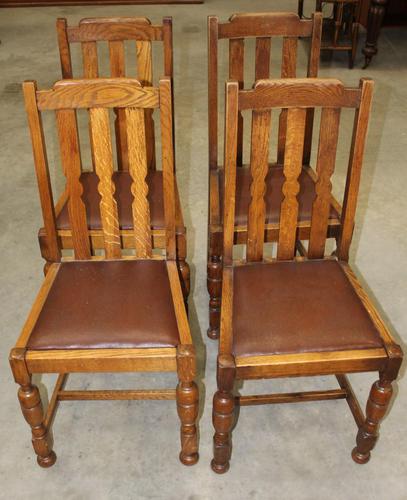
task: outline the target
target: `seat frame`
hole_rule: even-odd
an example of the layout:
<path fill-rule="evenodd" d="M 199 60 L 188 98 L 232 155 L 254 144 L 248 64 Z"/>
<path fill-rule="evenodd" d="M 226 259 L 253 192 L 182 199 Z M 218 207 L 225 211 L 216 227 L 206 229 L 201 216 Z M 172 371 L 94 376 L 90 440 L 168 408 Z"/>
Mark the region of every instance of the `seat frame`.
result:
<path fill-rule="evenodd" d="M 66 18 L 58 18 L 56 25 L 62 77 L 66 79 L 74 79 L 70 44 L 80 44 L 82 49 L 84 78 L 99 78 L 97 43 L 103 41 L 109 44 L 110 69 L 112 77 L 126 77 L 124 41 L 135 41 L 137 48 L 137 63 L 138 77 L 143 85 L 153 86 L 152 42 L 159 42 L 163 43 L 164 76 L 173 79 L 172 17 L 164 17 L 161 25 L 153 25 L 146 17 L 121 17 L 105 18 L 83 18 L 77 26 L 68 26 Z M 177 186 L 176 187 L 176 220 L 177 260 L 182 277 L 182 287 L 186 301 L 190 290 L 190 269 L 186 260 L 187 254 L 186 231 Z M 118 170 L 128 170 L 127 141 L 124 133 L 125 119 L 121 110 L 116 109 L 115 133 L 117 141 Z M 148 167 L 155 170 L 155 140 L 153 115 L 152 110 L 146 110 L 146 138 L 148 150 Z M 45 227 L 39 229 L 38 238 L 42 256 L 46 262 L 44 272 L 46 272 L 53 261 L 51 257 Z M 71 229 L 58 229 L 58 244 L 62 250 L 71 250 L 73 246 Z M 103 229 L 95 229 L 90 232 L 92 250 L 103 249 Z M 165 248 L 165 229 L 153 229 L 153 247 L 161 249 Z M 58 217 L 69 197 L 68 189 L 66 187 L 55 205 L 55 216 Z M 132 230 L 121 230 L 124 248 L 134 248 Z"/>
<path fill-rule="evenodd" d="M 310 47 L 307 72 L 307 77 L 318 77 L 322 27 L 322 13 L 314 13 L 311 20 L 302 20 L 294 13 L 289 13 L 238 14 L 232 15 L 228 22 L 220 22 L 216 16 L 208 16 L 208 71 L 209 177 L 207 283 L 209 297 L 209 327 L 207 333 L 209 338 L 218 340 L 220 322 L 223 255 L 223 215 L 220 207 L 219 172 L 223 167 L 218 163 L 218 42 L 224 39 L 229 40 L 229 79 L 238 81 L 240 90 L 244 88 L 244 40 L 250 38 L 256 38 L 255 81 L 270 77 L 270 62 L 271 40 L 275 38 L 283 38 L 281 78 L 296 78 L 297 46 L 299 38 L 310 38 Z M 303 157 L 303 168 L 314 182 L 315 173 L 310 164 L 313 122 L 314 113 L 312 109 L 307 109 L 307 124 Z M 279 121 L 277 165 L 282 166 L 284 159 L 284 150 L 287 110 L 282 110 Z M 239 112 L 237 163 L 239 167 L 243 166 L 243 115 Z M 247 235 L 247 225 L 235 225 L 234 244 L 243 244 Z M 278 224 L 268 224 L 264 236 L 266 242 L 274 242 L 278 237 Z M 340 227 L 340 219 L 333 218 L 328 224 L 328 237 L 338 238 Z M 298 242 L 309 239 L 310 221 L 302 221 L 299 228 Z M 332 195 L 331 202 L 337 213 L 341 215 L 341 207 Z M 270 164 L 269 168 L 273 168 L 274 164 Z"/>
<path fill-rule="evenodd" d="M 240 90 L 236 81 L 226 83 L 225 165 L 224 257 L 220 338 L 217 362 L 217 391 L 213 398 L 214 456 L 210 466 L 217 473 L 225 473 L 229 468 L 232 448 L 231 435 L 235 422 L 235 407 L 241 406 L 341 399 L 346 399 L 358 428 L 356 446 L 352 452 L 352 459 L 359 464 L 366 463 L 377 440 L 379 425 L 387 410 L 392 394 L 392 382 L 397 378 L 403 355 L 401 348 L 395 341 L 347 262 L 352 235 L 361 170 L 373 90 L 373 82 L 363 78 L 358 89 L 345 88 L 338 80 L 305 79 L 301 81 L 279 80 L 265 80 L 257 83 L 252 91 Z M 264 165 L 267 160 L 266 149 L 261 147 L 262 140 L 268 141 L 268 122 L 263 118 L 274 107 L 291 109 L 287 133 L 287 155 L 284 165 L 286 180 L 283 189 L 285 197 L 281 207 L 277 260 L 304 262 L 308 259 L 323 259 L 329 211 L 330 178 L 334 169 L 336 147 L 331 135 L 339 130 L 338 108 L 345 107 L 355 108 L 355 118 L 338 247 L 336 258 L 381 338 L 383 348 L 357 349 L 250 356 L 235 356 L 233 349 L 233 276 L 235 267 L 263 261 L 266 265 L 275 265 L 275 259 L 263 256 L 264 241 L 260 236 L 264 230 Z M 304 126 L 304 114 L 307 107 L 329 109 L 325 116 L 325 132 L 321 129 L 318 157 L 322 156 L 326 162 L 320 164 L 320 181 L 311 222 L 311 236 L 308 249 L 302 246 L 303 256 L 294 256 L 298 248 L 295 237 L 298 230 L 295 213 L 298 209 L 296 180 L 300 172 L 301 150 L 295 145 L 301 142 L 301 130 Z M 257 133 L 252 136 L 256 161 L 253 168 L 252 200 L 249 210 L 249 234 L 246 241 L 247 249 L 246 260 L 233 260 L 234 224 L 234 194 L 236 187 L 236 156 L 238 121 L 238 110 L 252 109 Z M 316 376 L 335 375 L 340 389 L 276 394 L 248 395 L 235 395 L 235 381 L 288 377 Z M 346 375 L 347 373 L 379 371 L 379 378 L 372 386 L 364 415 Z"/>
<path fill-rule="evenodd" d="M 198 459 L 198 445 L 196 423 L 198 412 L 198 388 L 194 381 L 196 374 L 196 357 L 187 317 L 176 258 L 175 219 L 175 185 L 172 98 L 171 79 L 161 79 L 159 88 L 143 87 L 135 79 L 101 79 L 57 82 L 51 90 L 37 91 L 35 82 L 25 82 L 23 88 L 33 148 L 34 159 L 44 219 L 52 260 L 44 281 L 19 338 L 10 354 L 10 363 L 15 380 L 20 386 L 18 396 L 23 414 L 32 431 L 32 442 L 39 466 L 51 467 L 57 458 L 52 448 L 50 432 L 58 403 L 64 400 L 176 400 L 178 413 L 181 423 L 181 446 L 180 461 L 186 465 L 194 465 Z M 74 110 L 79 108 L 90 109 L 90 127 L 92 134 L 101 201 L 104 247 L 106 259 L 141 260 L 150 259 L 165 260 L 179 338 L 178 346 L 167 348 L 131 348 L 67 349 L 33 350 L 28 347 L 28 341 L 63 261 L 104 260 L 99 256 L 92 256 L 80 186 L 79 151 L 75 146 L 77 134 Z M 128 112 L 129 140 L 131 144 L 130 171 L 132 177 L 134 240 L 138 256 L 121 255 L 124 248 L 119 231 L 117 212 L 111 181 L 113 170 L 111 151 L 106 110 L 116 106 Z M 147 174 L 146 138 L 142 127 L 135 126 L 144 115 L 137 113 L 145 108 L 160 108 L 163 159 L 165 230 L 165 257 L 152 254 L 152 238 L 149 226 L 149 214 L 145 178 Z M 41 114 L 42 110 L 56 110 L 62 159 L 70 188 L 69 212 L 75 258 L 62 257 L 58 239 L 52 193 L 49 188 L 49 176 Z M 135 390 L 112 390 L 90 391 L 64 389 L 69 373 L 110 372 L 175 372 L 179 375 L 177 389 Z M 32 375 L 38 373 L 59 373 L 47 411 L 43 409 L 38 388 L 32 383 Z M 41 188 L 48 183 L 48 189 Z"/>

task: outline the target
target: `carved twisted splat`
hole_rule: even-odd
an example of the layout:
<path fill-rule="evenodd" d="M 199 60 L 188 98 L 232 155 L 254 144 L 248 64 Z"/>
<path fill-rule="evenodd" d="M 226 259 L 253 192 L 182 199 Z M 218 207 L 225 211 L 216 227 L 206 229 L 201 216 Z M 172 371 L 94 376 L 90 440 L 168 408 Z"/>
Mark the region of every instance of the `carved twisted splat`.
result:
<path fill-rule="evenodd" d="M 263 255 L 263 248 L 266 206 L 264 197 L 266 193 L 266 185 L 265 181 L 268 170 L 269 140 L 271 116 L 271 110 L 253 111 L 252 128 L 251 170 L 252 180 L 250 191 L 251 193 L 251 200 L 249 205 L 248 220 L 247 253 L 247 261 L 257 261 L 262 259 Z"/>
<path fill-rule="evenodd" d="M 356 440 L 356 446 L 352 452 L 352 457 L 354 461 L 360 464 L 364 464 L 368 462 L 370 458 L 370 452 L 374 447 L 379 436 L 379 430 L 380 422 L 386 413 L 393 391 L 391 381 L 385 380 L 378 380 L 372 386 L 366 408 L 366 418 L 365 422 L 358 432 Z"/>
<path fill-rule="evenodd" d="M 152 60 L 152 45 L 150 41 L 136 41 L 137 61 L 137 72 L 138 78 L 142 86 L 152 86 L 153 82 Z M 152 117 L 153 113 L 153 109 L 144 109 L 145 119 L 145 128 L 147 148 L 147 163 L 149 169 L 155 169 L 155 143 L 154 122 Z"/>
<path fill-rule="evenodd" d="M 128 170 L 128 160 L 127 153 L 128 149 L 127 144 L 127 137 L 125 117 L 125 113 L 123 109 L 116 107 L 114 111 L 116 115 L 115 125 L 116 143 L 118 166 L 119 170 Z M 125 48 L 122 40 L 111 40 L 108 42 L 109 48 L 110 72 L 112 77 L 116 78 L 125 77 Z"/>
<path fill-rule="evenodd" d="M 331 193 L 332 189 L 331 177 L 334 172 L 337 146 L 339 134 L 340 108 L 323 108 L 321 118 L 319 145 L 316 169 L 318 177 L 315 187 L 316 195 L 312 209 L 310 240 L 309 244 L 308 253 L 308 258 L 322 258 L 324 255 L 330 208 Z"/>
<path fill-rule="evenodd" d="M 37 461 L 40 466 L 45 468 L 50 467 L 56 462 L 56 456 L 52 448 L 48 431 L 44 424 L 44 414 L 38 388 L 30 383 L 26 385 L 22 385 L 18 392 L 18 396 L 23 415 L 28 424 L 30 425 L 32 433 L 32 442 L 34 450 L 37 455 Z"/>
<path fill-rule="evenodd" d="M 198 444 L 196 422 L 198 416 L 199 396 L 198 389 L 194 381 L 196 374 L 195 351 L 193 345 L 179 345 L 177 349 L 177 367 L 179 382 L 176 392 L 177 406 L 178 415 L 181 421 L 181 446 L 180 459 L 183 464 L 188 465 L 194 465 L 198 460 Z"/>
<path fill-rule="evenodd" d="M 215 393 L 213 401 L 213 411 L 212 416 L 215 433 L 213 440 L 214 448 L 214 458 L 212 459 L 211 466 L 214 472 L 221 474 L 227 472 L 229 468 L 232 449 L 231 432 L 234 421 L 234 416 L 235 398 L 232 392 L 235 378 L 236 370 L 234 359 L 231 355 L 222 354 L 218 356 L 217 375 L 218 391 Z"/>
<path fill-rule="evenodd" d="M 285 146 L 284 169 L 284 175 L 286 179 L 283 185 L 282 190 L 284 197 L 281 206 L 279 236 L 277 258 L 280 260 L 292 259 L 295 252 L 295 246 L 298 211 L 298 202 L 297 197 L 300 186 L 298 180 L 302 167 L 302 159 L 304 139 L 306 110 L 298 108 L 288 109 L 287 122 L 287 137 Z"/>
<path fill-rule="evenodd" d="M 67 185 L 69 194 L 68 209 L 73 242 L 74 251 L 76 259 L 89 259 L 91 255 L 86 213 L 86 209 L 82 199 L 83 189 L 80 179 L 81 173 L 81 162 L 79 141 L 75 110 L 70 109 L 56 111 L 56 117 L 61 155 L 61 160 L 64 173 L 67 179 Z"/>
<path fill-rule="evenodd" d="M 84 78 L 91 79 L 99 77 L 98 60 L 97 46 L 96 42 L 82 42 L 81 45 L 83 64 L 83 72 Z M 91 133 L 90 126 L 89 122 L 89 128 L 90 144 L 93 169 L 95 164 L 94 157 L 94 150 Z"/>
<path fill-rule="evenodd" d="M 298 39 L 293 37 L 284 37 L 282 51 L 282 55 L 281 78 L 295 78 L 296 76 L 297 53 Z M 277 161 L 279 164 L 283 164 L 287 129 L 287 109 L 283 109 L 280 114 L 279 121 L 278 146 Z"/>
<path fill-rule="evenodd" d="M 121 250 L 118 215 L 117 203 L 114 198 L 115 186 L 112 180 L 113 171 L 112 152 L 108 110 L 101 108 L 92 108 L 90 111 L 90 122 L 93 145 L 94 149 L 95 171 L 99 178 L 98 189 L 101 196 L 100 209 L 105 250 L 107 258 L 121 258 Z"/>
<path fill-rule="evenodd" d="M 134 197 L 132 205 L 132 209 L 136 252 L 138 256 L 142 258 L 151 257 L 152 253 L 150 211 L 148 199 L 148 185 L 146 181 L 147 171 L 146 140 L 145 133 L 144 110 L 138 109 L 126 108 L 126 119 L 128 135 L 128 144 L 129 172 L 133 181 L 131 187 L 131 191 Z"/>

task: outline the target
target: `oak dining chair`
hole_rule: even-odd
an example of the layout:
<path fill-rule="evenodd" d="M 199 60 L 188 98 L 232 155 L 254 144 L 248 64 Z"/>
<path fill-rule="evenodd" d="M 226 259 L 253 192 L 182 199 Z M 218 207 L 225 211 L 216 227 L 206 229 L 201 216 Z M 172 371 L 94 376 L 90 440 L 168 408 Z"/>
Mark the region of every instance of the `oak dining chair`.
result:
<path fill-rule="evenodd" d="M 217 390 L 213 400 L 214 447 L 213 470 L 220 474 L 228 470 L 231 456 L 231 431 L 235 423 L 234 410 L 239 406 L 339 399 L 346 399 L 358 427 L 356 446 L 351 453 L 354 461 L 361 464 L 366 463 L 377 439 L 379 425 L 388 407 L 392 393 L 392 383 L 397 377 L 403 354 L 348 263 L 349 249 L 354 224 L 359 185 L 374 83 L 367 79 L 361 80 L 359 88 L 348 88 L 336 79 L 259 80 L 253 90 L 239 90 L 239 82 L 231 81 L 226 84 L 224 217 L 224 261 L 220 337 L 217 364 Z M 309 243 L 302 256 L 296 257 L 300 181 L 308 108 L 321 111 L 317 160 L 316 197 L 312 203 Z M 336 165 L 336 154 L 341 114 L 346 108 L 355 112 L 340 230 L 337 257 L 324 257 L 331 198 L 331 178 Z M 234 260 L 233 249 L 235 226 L 235 198 L 237 186 L 237 150 L 239 142 L 239 111 L 251 111 L 253 120 L 250 169 L 252 197 L 247 209 L 246 259 Z M 288 109 L 283 171 L 284 181 L 280 189 L 266 194 L 277 199 L 280 212 L 279 223 L 266 222 L 265 182 L 267 173 L 271 110 Z M 241 395 L 235 393 L 235 381 L 322 375 L 335 375 L 339 389 L 279 394 Z M 379 371 L 378 379 L 372 386 L 364 415 L 347 378 L 347 373 Z M 263 233 L 272 230 L 278 233 L 276 257 L 265 257 Z"/>
<path fill-rule="evenodd" d="M 210 16 L 208 20 L 209 96 L 208 114 L 209 118 L 209 202 L 207 284 L 210 297 L 209 304 L 209 323 L 208 336 L 213 339 L 218 339 L 221 302 L 222 270 L 222 203 L 223 167 L 219 161 L 218 127 L 219 119 L 218 93 L 220 49 L 221 41 L 226 39 L 229 43 L 229 78 L 239 82 L 239 88 L 249 88 L 256 80 L 270 77 L 271 59 L 271 51 L 274 41 L 282 40 L 282 53 L 281 58 L 276 57 L 279 67 L 277 71 L 282 78 L 294 78 L 299 76 L 298 64 L 299 38 L 309 39 L 308 67 L 303 76 L 314 77 L 318 76 L 322 25 L 322 13 L 315 13 L 311 20 L 302 20 L 294 13 L 258 13 L 256 14 L 234 14 L 228 22 L 220 22 L 216 16 Z M 249 170 L 243 159 L 244 141 L 243 129 L 250 126 L 250 122 L 239 112 L 237 155 L 238 172 L 237 179 L 235 225 L 235 243 L 240 244 L 247 235 L 247 215 L 246 210 L 250 194 L 250 179 Z M 314 170 L 310 168 L 313 120 L 313 110 L 308 108 L 303 161 L 304 168 L 300 180 L 304 188 L 300 194 L 302 198 L 299 216 L 302 222 L 301 238 L 306 240 L 309 236 L 309 223 L 311 202 L 315 193 L 315 181 Z M 287 110 L 283 110 L 279 118 L 279 129 L 276 162 L 270 163 L 267 184 L 268 191 L 281 184 L 282 178 Z M 338 235 L 340 205 L 332 198 L 332 216 L 328 230 L 330 238 Z M 278 219 L 278 212 L 274 205 L 267 205 L 266 209 L 268 221 L 275 223 Z M 254 63 L 254 73 L 249 82 L 245 78 L 245 68 L 252 59 Z M 255 40 L 254 54 L 249 54 L 244 42 Z M 275 241 L 277 234 L 269 231 L 265 236 L 268 241 Z"/>
<path fill-rule="evenodd" d="M 159 76 L 173 77 L 172 18 L 168 17 L 163 18 L 162 25 L 153 25 L 146 17 L 114 17 L 112 18 L 90 18 L 82 19 L 77 26 L 69 26 L 66 19 L 58 19 L 56 24 L 62 76 L 63 79 L 80 78 L 96 78 L 104 76 L 119 77 L 128 77 L 135 73 L 141 84 L 148 87 L 153 85 L 153 69 L 159 72 Z M 156 168 L 156 159 L 155 128 L 152 109 L 145 109 L 145 126 L 147 149 L 149 199 L 151 206 L 151 228 L 154 234 L 153 248 L 165 248 L 165 233 L 163 211 L 162 172 Z M 118 204 L 120 232 L 125 239 L 127 231 L 132 231 L 131 198 L 129 198 L 128 151 L 124 110 L 119 108 L 115 112 L 115 137 L 117 160 L 117 169 L 113 179 L 116 186 L 115 198 Z M 83 200 L 87 207 L 88 225 L 93 234 L 92 245 L 95 250 L 103 247 L 102 226 L 97 207 L 99 202 L 93 155 L 91 165 L 82 157 L 82 168 Z M 176 220 L 177 262 L 182 278 L 182 285 L 185 298 L 187 299 L 190 287 L 190 271 L 186 259 L 186 231 L 176 184 Z M 69 223 L 67 199 L 70 193 L 65 189 L 56 204 L 56 220 L 59 242 L 62 249 L 72 249 L 72 237 Z M 44 227 L 39 230 L 39 239 L 42 255 L 46 262 L 46 270 L 52 261 L 48 249 L 48 236 Z M 160 54 L 154 52 L 154 45 L 161 47 L 163 66 L 162 71 L 154 64 L 153 53 L 158 61 Z M 109 75 L 103 75 L 104 47 L 108 45 Z M 126 64 L 127 51 L 135 57 L 131 64 Z M 77 59 L 71 56 L 78 55 L 74 48 L 80 46 L 82 57 Z M 80 140 L 85 142 L 79 131 Z"/>
<path fill-rule="evenodd" d="M 20 386 L 18 394 L 23 414 L 32 431 L 32 442 L 40 467 L 50 467 L 57 458 L 51 446 L 50 429 L 58 402 L 66 400 L 175 400 L 181 424 L 181 447 L 180 460 L 188 466 L 198 461 L 196 421 L 198 410 L 198 390 L 194 381 L 196 369 L 195 353 L 187 318 L 176 261 L 176 202 L 171 79 L 161 79 L 158 87 L 144 87 L 136 79 L 109 79 L 61 80 L 49 90 L 37 90 L 35 81 L 26 81 L 23 86 L 42 210 L 51 264 L 20 336 L 10 354 L 10 361 L 15 380 Z M 69 188 L 68 213 L 74 256 L 62 256 L 50 178 L 42 118 L 44 111 L 55 111 L 62 162 Z M 177 372 L 179 381 L 176 389 L 134 390 L 64 390 L 68 374 L 79 372 Z M 151 228 L 151 208 L 148 197 L 148 149 L 144 124 L 147 109 L 158 111 L 160 118 L 165 249 L 159 254 L 152 249 L 154 236 Z M 87 113 L 93 148 L 94 165 L 100 199 L 99 205 L 103 254 L 92 255 L 92 240 L 95 236 L 88 226 L 87 207 L 82 198 L 83 191 L 78 134 L 75 111 L 81 109 Z M 123 111 L 128 144 L 128 196 L 131 200 L 132 229 L 126 231 L 126 240 L 120 232 L 118 206 L 114 193 L 113 151 L 109 115 L 115 108 Z M 38 388 L 33 384 L 32 374 L 57 373 L 58 377 L 46 414 L 43 409 Z M 132 240 L 132 255 L 127 250 L 127 240 Z"/>

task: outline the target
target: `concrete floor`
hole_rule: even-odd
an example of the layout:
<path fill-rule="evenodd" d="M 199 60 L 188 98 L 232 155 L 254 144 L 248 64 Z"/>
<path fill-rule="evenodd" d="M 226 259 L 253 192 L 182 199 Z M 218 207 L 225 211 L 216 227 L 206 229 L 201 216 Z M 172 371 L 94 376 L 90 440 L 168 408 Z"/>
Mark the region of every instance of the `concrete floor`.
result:
<path fill-rule="evenodd" d="M 217 344 L 207 339 L 206 244 L 207 194 L 207 142 L 206 15 L 215 13 L 225 20 L 233 11 L 265 11 L 267 2 L 257 0 L 207 0 L 203 6 L 162 6 L 13 9 L 1 10 L 0 25 L 1 156 L 0 219 L 2 332 L 0 337 L 2 394 L 0 417 L 0 498 L 98 499 L 135 498 L 195 499 L 231 498 L 322 499 L 407 499 L 407 433 L 405 427 L 407 407 L 407 381 L 402 379 L 396 384 L 398 396 L 380 431 L 382 435 L 368 465 L 358 466 L 350 458 L 357 429 L 344 401 L 243 408 L 234 437 L 234 453 L 229 474 L 219 477 L 209 467 L 212 446 L 211 403 L 215 387 L 215 363 Z M 63 402 L 54 424 L 55 449 L 59 459 L 54 467 L 44 471 L 36 465 L 28 428 L 21 415 L 7 359 L 42 280 L 42 266 L 36 236 L 41 219 L 27 126 L 20 86 L 24 79 L 38 79 L 40 89 L 48 87 L 60 76 L 54 25 L 56 17 L 65 16 L 73 23 L 85 16 L 146 15 L 157 23 L 164 14 L 174 16 L 176 125 L 178 178 L 189 236 L 189 259 L 193 273 L 193 290 L 190 301 L 191 326 L 199 351 L 202 398 L 205 402 L 200 422 L 200 463 L 189 469 L 179 463 L 178 423 L 174 402 Z M 322 63 L 321 76 L 336 76 L 355 86 L 361 76 L 371 76 L 377 84 L 361 189 L 359 210 L 351 260 L 402 345 L 407 332 L 407 234 L 405 225 L 407 176 L 406 154 L 407 148 L 407 46 L 405 29 L 385 29 L 380 40 L 380 54 L 367 71 L 361 71 L 361 54 L 353 71 L 347 69 L 346 58 L 338 55 Z M 71 387 L 142 387 L 143 382 L 158 386 L 175 383 L 174 376 L 76 376 L 71 378 Z M 244 391 L 296 390 L 334 386 L 333 379 L 320 378 L 311 380 L 269 381 L 245 384 Z M 351 376 L 356 392 L 364 402 L 375 374 Z M 296 0 L 268 2 L 273 10 L 295 10 Z M 54 165 L 55 144 L 51 145 L 50 164 L 57 182 L 61 183 L 59 167 Z M 335 179 L 335 186 L 344 186 L 343 166 Z M 40 382 L 42 391 L 54 379 L 45 375 Z"/>

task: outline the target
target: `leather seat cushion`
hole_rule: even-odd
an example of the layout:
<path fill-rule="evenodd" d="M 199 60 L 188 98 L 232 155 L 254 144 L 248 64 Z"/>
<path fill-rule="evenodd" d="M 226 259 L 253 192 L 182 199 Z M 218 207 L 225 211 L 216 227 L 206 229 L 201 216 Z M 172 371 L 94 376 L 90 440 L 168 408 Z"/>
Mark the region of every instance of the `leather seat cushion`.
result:
<path fill-rule="evenodd" d="M 250 356 L 376 348 L 383 347 L 380 336 L 362 303 L 338 262 L 334 260 L 319 261 L 263 263 L 238 266 L 234 269 L 233 328 L 233 342 L 234 354 L 241 357 Z"/>
<path fill-rule="evenodd" d="M 131 348 L 164 347 L 178 346 L 179 338 L 173 303 L 165 261 L 155 260 L 134 261 L 119 260 L 117 261 L 79 261 L 62 263 L 59 269 L 28 342 L 28 348 L 35 350 L 58 349 Z"/>
<path fill-rule="evenodd" d="M 283 199 L 282 188 L 285 178 L 282 166 L 271 166 L 266 177 L 266 223 L 278 223 L 280 219 L 280 211 L 281 203 Z M 250 169 L 246 167 L 237 167 L 236 190 L 235 225 L 247 225 L 248 217 L 248 209 L 251 199 L 250 188 L 252 180 Z M 300 191 L 297 197 L 299 205 L 298 221 L 310 221 L 312 212 L 312 205 L 315 198 L 315 184 L 305 170 L 302 170 L 299 179 Z M 223 188 L 224 190 L 223 170 L 219 170 L 219 184 L 221 209 L 223 209 Z M 331 205 L 330 218 L 340 218 L 337 212 Z"/>
<path fill-rule="evenodd" d="M 119 223 L 121 229 L 133 229 L 133 224 L 132 207 L 133 197 L 130 189 L 132 180 L 128 171 L 114 172 L 112 179 L 116 187 L 114 195 L 118 207 Z M 82 198 L 85 204 L 87 214 L 89 229 L 101 229 L 100 202 L 101 198 L 97 188 L 99 183 L 99 179 L 95 172 L 83 172 L 80 178 L 83 188 L 83 193 Z M 153 228 L 160 229 L 165 228 L 164 217 L 163 190 L 162 171 L 149 171 L 146 178 L 149 189 L 147 197 L 149 201 L 151 224 Z M 56 220 L 58 229 L 70 229 L 68 209 L 68 205 L 66 202 Z"/>

